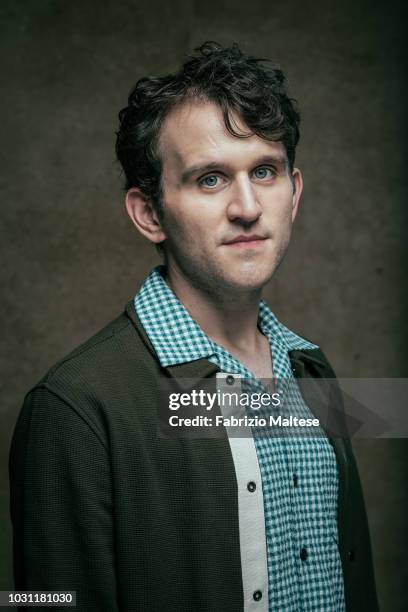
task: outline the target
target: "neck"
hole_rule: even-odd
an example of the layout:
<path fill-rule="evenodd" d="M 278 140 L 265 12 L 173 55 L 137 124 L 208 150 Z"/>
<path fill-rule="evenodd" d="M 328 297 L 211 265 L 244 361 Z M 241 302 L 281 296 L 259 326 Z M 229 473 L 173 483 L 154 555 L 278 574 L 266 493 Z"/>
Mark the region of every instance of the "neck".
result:
<path fill-rule="evenodd" d="M 193 285 L 190 280 L 186 278 L 180 270 L 169 267 L 166 272 L 166 281 L 169 286 L 183 304 L 193 318 L 209 338 L 228 349 L 251 353 L 255 353 L 259 349 L 260 333 L 257 327 L 259 305 L 262 289 L 244 292 L 234 292 L 207 287 L 202 287 L 197 284 Z"/>

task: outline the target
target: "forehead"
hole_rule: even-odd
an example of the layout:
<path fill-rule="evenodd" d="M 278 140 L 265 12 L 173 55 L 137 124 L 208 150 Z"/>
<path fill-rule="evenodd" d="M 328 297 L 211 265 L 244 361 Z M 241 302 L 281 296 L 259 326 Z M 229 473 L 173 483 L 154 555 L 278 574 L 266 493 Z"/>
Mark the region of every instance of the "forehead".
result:
<path fill-rule="evenodd" d="M 185 102 L 172 110 L 166 118 L 161 129 L 159 141 L 159 149 L 164 169 L 181 170 L 191 165 L 212 162 L 228 163 L 232 165 L 236 163 L 242 164 L 262 156 L 276 156 L 286 158 L 286 150 L 281 142 L 268 141 L 253 134 L 236 113 L 231 114 L 232 123 L 234 131 L 246 135 L 245 139 L 229 134 L 224 122 L 222 111 L 215 103 L 204 101 Z"/>

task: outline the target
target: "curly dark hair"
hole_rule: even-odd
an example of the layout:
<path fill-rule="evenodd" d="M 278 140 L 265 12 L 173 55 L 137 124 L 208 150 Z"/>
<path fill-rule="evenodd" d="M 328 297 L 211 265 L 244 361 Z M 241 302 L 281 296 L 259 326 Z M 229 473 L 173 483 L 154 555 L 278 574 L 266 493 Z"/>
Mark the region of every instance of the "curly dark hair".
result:
<path fill-rule="evenodd" d="M 163 76 L 153 76 L 140 79 L 130 93 L 127 106 L 119 112 L 120 127 L 117 132 L 116 153 L 126 175 L 126 188 L 139 187 L 160 212 L 162 196 L 161 175 L 161 162 L 158 152 L 158 142 L 161 125 L 171 109 L 182 102 L 192 99 L 208 100 L 215 103 L 222 109 L 226 129 L 235 137 L 245 137 L 254 134 L 267 140 L 281 141 L 285 147 L 288 159 L 289 169 L 293 170 L 296 146 L 298 142 L 300 116 L 296 106 L 296 101 L 288 97 L 285 86 L 285 77 L 282 71 L 267 60 L 244 55 L 236 43 L 227 48 L 211 41 L 203 44 L 190 56 L 177 73 Z M 250 130 L 247 135 L 235 131 L 231 116 L 231 112 L 236 112 Z"/>

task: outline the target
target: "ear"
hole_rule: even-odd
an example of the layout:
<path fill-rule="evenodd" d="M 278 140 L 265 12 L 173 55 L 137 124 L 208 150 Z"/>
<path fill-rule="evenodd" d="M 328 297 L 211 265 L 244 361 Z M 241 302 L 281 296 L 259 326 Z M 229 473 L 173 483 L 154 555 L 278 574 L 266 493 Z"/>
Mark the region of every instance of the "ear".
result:
<path fill-rule="evenodd" d="M 292 174 L 293 193 L 292 200 L 292 223 L 293 223 L 297 215 L 299 208 L 300 203 L 300 199 L 303 188 L 303 181 L 301 173 L 299 169 L 294 168 Z"/>
<path fill-rule="evenodd" d="M 162 228 L 157 212 L 156 212 L 150 199 L 145 196 L 139 188 L 134 187 L 129 190 L 126 195 L 125 204 L 128 215 L 140 233 L 153 243 L 157 244 L 165 240 L 166 236 Z"/>

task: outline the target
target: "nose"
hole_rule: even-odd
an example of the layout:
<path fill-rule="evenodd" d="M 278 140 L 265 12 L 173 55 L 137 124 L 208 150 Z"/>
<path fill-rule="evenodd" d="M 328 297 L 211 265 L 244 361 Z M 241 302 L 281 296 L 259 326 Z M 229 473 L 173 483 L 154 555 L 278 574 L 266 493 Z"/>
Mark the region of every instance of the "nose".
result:
<path fill-rule="evenodd" d="M 227 209 L 227 214 L 230 221 L 239 222 L 246 224 L 253 223 L 258 220 L 262 213 L 262 208 L 257 198 L 257 194 L 248 177 L 242 177 L 236 180 L 230 192 L 230 198 Z"/>

